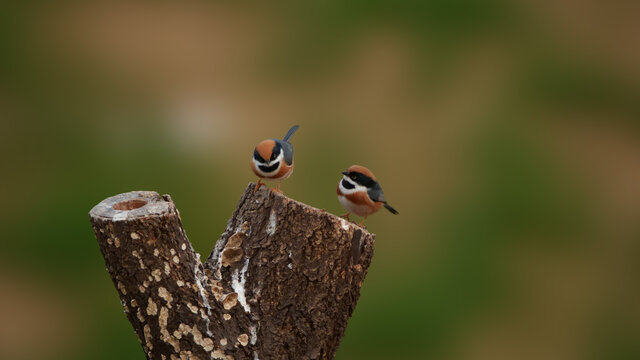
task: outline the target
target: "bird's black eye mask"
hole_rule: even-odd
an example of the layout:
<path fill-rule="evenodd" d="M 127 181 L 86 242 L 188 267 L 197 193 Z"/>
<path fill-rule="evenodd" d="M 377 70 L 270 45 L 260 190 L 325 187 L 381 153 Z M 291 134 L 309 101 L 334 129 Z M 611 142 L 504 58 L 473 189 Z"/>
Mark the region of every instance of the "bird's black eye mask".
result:
<path fill-rule="evenodd" d="M 352 171 L 347 174 L 348 177 L 353 181 L 360 185 L 367 187 L 372 187 L 375 185 L 375 181 L 371 178 L 361 173 Z"/>
<path fill-rule="evenodd" d="M 355 188 L 355 185 L 354 185 L 346 180 L 344 178 L 342 181 L 342 185 L 345 189 L 350 190 Z"/>
<path fill-rule="evenodd" d="M 270 157 L 268 161 L 263 158 L 257 150 L 255 148 L 254 153 L 253 158 L 257 161 L 263 163 L 271 162 L 275 160 L 276 160 L 280 153 L 282 148 L 282 146 L 276 142 L 276 143 L 273 149 Z"/>

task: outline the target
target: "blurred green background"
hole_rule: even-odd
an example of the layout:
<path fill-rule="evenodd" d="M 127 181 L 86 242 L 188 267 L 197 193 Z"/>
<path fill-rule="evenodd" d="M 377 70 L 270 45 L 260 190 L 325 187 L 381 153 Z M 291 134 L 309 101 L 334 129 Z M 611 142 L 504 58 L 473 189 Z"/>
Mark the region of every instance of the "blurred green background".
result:
<path fill-rule="evenodd" d="M 0 359 L 143 359 L 143 353 L 123 312 L 92 233 L 87 212 L 105 197 L 132 190 L 152 190 L 173 195 L 194 248 L 206 258 L 248 182 L 256 180 L 248 167 L 254 145 L 264 138 L 281 137 L 292 124 L 301 124 L 293 140 L 296 150 L 296 171 L 281 187 L 288 196 L 333 213 L 343 213 L 334 193 L 341 171 L 358 162 L 374 171 L 399 217 L 383 211 L 366 220 L 369 230 L 377 234 L 376 252 L 358 304 L 336 359 L 640 359 L 640 21 L 640 3 L 632 1 L 509 1 L 505 0 L 335 1 L 316 2 L 131 2 L 27 1 L 4 5 L 0 15 L 0 145 L 2 166 L 0 220 Z"/>

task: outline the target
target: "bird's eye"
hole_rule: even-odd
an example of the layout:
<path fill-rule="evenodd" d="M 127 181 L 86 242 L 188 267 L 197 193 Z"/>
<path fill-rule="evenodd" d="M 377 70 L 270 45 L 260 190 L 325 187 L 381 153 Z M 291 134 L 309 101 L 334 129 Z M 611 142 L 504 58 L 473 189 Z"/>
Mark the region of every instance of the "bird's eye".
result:
<path fill-rule="evenodd" d="M 272 160 L 272 161 L 276 159 L 277 157 L 277 155 L 274 151 L 271 155 L 270 160 Z"/>
<path fill-rule="evenodd" d="M 356 180 L 356 175 L 355 174 L 351 174 L 350 177 L 352 180 Z"/>

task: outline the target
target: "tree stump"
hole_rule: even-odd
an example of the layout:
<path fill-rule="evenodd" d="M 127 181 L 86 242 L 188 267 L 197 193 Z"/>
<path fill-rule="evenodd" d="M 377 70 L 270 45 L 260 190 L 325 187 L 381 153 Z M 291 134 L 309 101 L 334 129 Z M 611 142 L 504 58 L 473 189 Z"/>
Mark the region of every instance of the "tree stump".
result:
<path fill-rule="evenodd" d="M 362 228 L 333 215 L 288 198 L 263 187 L 254 192 L 254 184 L 249 184 L 241 198 L 236 209 L 208 259 L 202 263 L 183 230 L 179 213 L 169 196 L 145 191 L 135 191 L 107 198 L 90 211 L 91 222 L 109 273 L 118 292 L 127 317 L 131 323 L 148 359 L 329 359 L 333 358 L 358 299 L 360 290 L 373 255 L 375 236 Z"/>

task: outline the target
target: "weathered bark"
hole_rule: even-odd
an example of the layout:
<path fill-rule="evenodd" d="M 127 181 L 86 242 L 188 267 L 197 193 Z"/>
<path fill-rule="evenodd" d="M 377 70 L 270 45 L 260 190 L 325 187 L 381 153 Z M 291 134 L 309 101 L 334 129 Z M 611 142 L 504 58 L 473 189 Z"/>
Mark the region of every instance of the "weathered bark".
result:
<path fill-rule="evenodd" d="M 206 262 L 202 263 L 185 235 L 177 209 L 168 195 L 160 196 L 154 192 L 139 191 L 122 194 L 106 199 L 90 211 L 91 221 L 109 272 L 118 292 L 126 314 L 149 359 L 332 359 L 336 351 L 359 296 L 360 289 L 373 255 L 374 236 L 362 228 L 333 215 L 272 192 L 264 187 L 254 193 L 253 184 L 249 184 L 225 230 Z"/>

